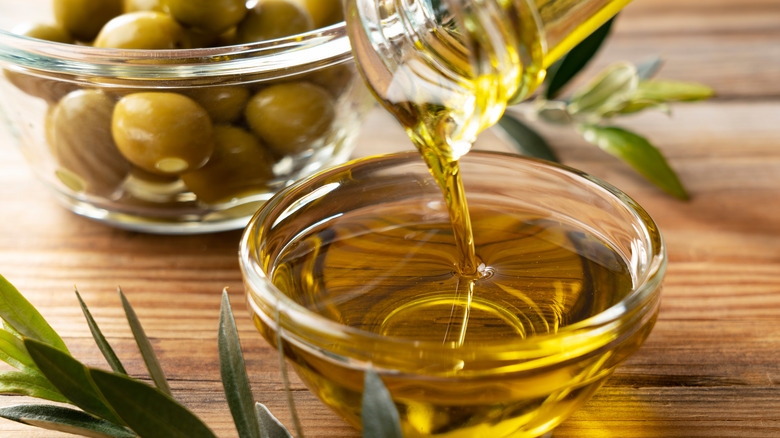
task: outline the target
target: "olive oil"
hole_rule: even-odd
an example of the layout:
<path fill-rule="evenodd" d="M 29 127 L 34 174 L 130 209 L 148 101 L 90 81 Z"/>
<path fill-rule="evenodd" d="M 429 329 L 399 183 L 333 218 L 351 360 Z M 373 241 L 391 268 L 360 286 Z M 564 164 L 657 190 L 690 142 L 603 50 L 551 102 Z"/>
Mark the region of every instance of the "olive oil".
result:
<path fill-rule="evenodd" d="M 570 226 L 519 212 L 508 211 L 504 206 L 479 203 L 471 206 L 471 218 L 480 264 L 474 277 L 465 276 L 457 270 L 458 257 L 451 223 L 444 203 L 401 202 L 367 208 L 326 221 L 290 242 L 276 260 L 271 280 L 283 292 L 308 309 L 343 325 L 385 336 L 425 342 L 458 343 L 463 348 L 501 338 L 552 334 L 562 327 L 578 322 L 604 310 L 620 300 L 631 290 L 632 280 L 623 258 L 600 240 Z M 461 342 L 446 339 L 455 314 L 462 314 L 468 307 L 471 313 L 469 328 Z M 472 291 L 470 300 L 454 299 L 463 282 L 471 284 L 464 289 Z"/>
<path fill-rule="evenodd" d="M 377 346 L 368 339 L 334 338 L 325 357 L 291 343 L 285 346 L 285 352 L 311 390 L 354 425 L 360 426 L 359 409 L 363 366 L 352 352 L 363 352 L 374 368 L 394 370 L 382 376 L 399 409 L 404 436 L 481 437 L 533 436 L 574 409 L 596 390 L 592 383 L 606 375 L 595 371 L 605 364 L 600 357 L 545 368 L 532 360 L 485 359 L 478 354 L 488 345 L 549 335 L 602 311 L 619 301 L 632 289 L 632 279 L 624 259 L 601 240 L 571 226 L 479 198 L 470 203 L 475 249 L 480 261 L 476 276 L 463 276 L 457 269 L 458 255 L 446 203 L 415 200 L 381 204 L 334 216 L 317 224 L 288 243 L 275 260 L 271 280 L 282 291 L 304 307 L 342 325 L 409 343 L 393 350 Z M 273 330 L 256 318 L 263 335 L 274 343 Z M 554 354 L 565 346 L 553 340 L 544 354 Z M 539 371 L 523 372 L 525 367 L 539 367 Z M 506 349 L 506 356 L 518 353 Z"/>
<path fill-rule="evenodd" d="M 285 294 L 308 309 L 342 325 L 387 338 L 406 340 L 412 352 L 351 344 L 350 338 L 335 339 L 327 356 L 290 344 L 286 353 L 307 385 L 346 419 L 359 427 L 361 365 L 352 365 L 350 352 L 364 351 L 370 366 L 388 370 L 382 377 L 398 407 L 405 436 L 488 437 L 533 436 L 546 432 L 591 395 L 610 368 L 603 365 L 610 355 L 547 367 L 532 360 L 482 359 L 476 352 L 499 339 L 503 342 L 548 336 L 606 310 L 633 290 L 632 278 L 623 258 L 595 236 L 569 225 L 480 199 L 469 207 L 458 162 L 479 132 L 497 122 L 509 102 L 527 97 L 543 79 L 546 66 L 624 6 L 627 0 L 408 1 L 351 0 L 347 2 L 347 22 L 354 53 L 363 75 L 378 100 L 399 120 L 425 162 L 444 196 L 440 203 L 387 202 L 333 216 L 295 237 L 275 261 L 270 279 Z M 256 320 L 266 338 L 273 339 L 269 326 Z M 551 341 L 550 351 L 565 350 L 565 345 Z M 518 372 L 531 364 L 541 367 L 533 373 Z M 439 344 L 443 350 L 416 348 Z"/>

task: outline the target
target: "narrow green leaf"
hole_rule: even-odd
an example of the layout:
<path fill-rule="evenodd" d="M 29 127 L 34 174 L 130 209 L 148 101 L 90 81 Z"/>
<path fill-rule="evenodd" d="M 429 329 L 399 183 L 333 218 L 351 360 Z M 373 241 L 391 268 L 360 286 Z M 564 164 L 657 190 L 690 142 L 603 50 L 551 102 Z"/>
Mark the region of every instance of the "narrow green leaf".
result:
<path fill-rule="evenodd" d="M 622 108 L 620 108 L 613 112 L 602 114 L 605 119 L 613 116 L 618 113 L 621 114 L 630 114 L 649 109 L 657 110 L 667 114 L 667 115 L 671 115 L 671 109 L 669 105 L 665 103 L 660 103 L 656 101 L 645 100 L 629 99 Z"/>
<path fill-rule="evenodd" d="M 2 324 L 3 328 L 4 329 L 15 336 L 21 340 L 24 336 L 20 333 L 4 320 L 2 320 Z"/>
<path fill-rule="evenodd" d="M 670 113 L 670 109 L 668 103 L 675 102 L 687 102 L 707 99 L 714 96 L 714 90 L 706 85 L 696 83 L 666 80 L 644 80 L 639 82 L 636 89 L 630 98 L 622 108 L 618 108 L 616 112 L 623 114 L 629 114 L 650 108 L 659 110 Z"/>
<path fill-rule="evenodd" d="M 292 436 L 280 421 L 270 412 L 266 406 L 260 403 L 256 403 L 255 407 L 256 411 L 256 415 L 258 419 L 260 428 L 260 438 L 292 438 Z"/>
<path fill-rule="evenodd" d="M 227 291 L 223 289 L 220 320 L 218 334 L 218 341 L 221 375 L 224 389 L 231 412 L 240 438 L 260 438 L 259 424 L 255 409 L 253 396 L 246 370 L 237 330 L 231 309 Z"/>
<path fill-rule="evenodd" d="M 24 347 L 22 340 L 9 331 L 0 329 L 0 359 L 6 363 L 21 371 L 30 370 L 38 370 Z"/>
<path fill-rule="evenodd" d="M 570 114 L 576 117 L 580 115 L 594 115 L 597 119 L 603 114 L 618 110 L 623 107 L 628 100 L 632 98 L 639 82 L 635 65 L 628 63 L 623 62 L 610 65 L 598 75 L 588 84 L 574 94 L 567 107 Z"/>
<path fill-rule="evenodd" d="M 521 121 L 509 114 L 505 113 L 499 121 L 498 125 L 507 135 L 519 153 L 527 156 L 534 157 L 556 162 L 559 160 L 556 155 L 541 135 Z"/>
<path fill-rule="evenodd" d="M 637 100 L 643 101 L 666 102 L 695 101 L 707 99 L 715 95 L 714 91 L 711 87 L 698 83 L 669 80 L 645 80 L 640 81 L 632 97 Z"/>
<path fill-rule="evenodd" d="M 643 137 L 619 127 L 604 127 L 593 125 L 584 125 L 579 128 L 585 140 L 597 146 L 606 152 L 619 158 L 627 163 L 651 182 L 669 194 L 680 199 L 688 199 L 688 195 L 674 171 L 669 165 L 659 150 Z"/>
<path fill-rule="evenodd" d="M 25 339 L 24 344 L 38 368 L 54 387 L 72 403 L 87 412 L 95 415 L 100 418 L 116 423 L 121 424 L 121 422 L 111 410 L 96 388 L 89 375 L 87 367 L 68 354 L 51 346 L 32 339 Z"/>
<path fill-rule="evenodd" d="M 113 373 L 97 369 L 89 369 L 89 374 L 102 394 L 114 410 L 131 429 L 143 438 L 216 438 L 213 432 L 197 417 L 190 411 L 167 394 L 156 388 L 122 374 Z"/>
<path fill-rule="evenodd" d="M 118 373 L 127 374 L 123 366 L 110 345 L 99 328 L 78 291 L 77 289 L 75 292 L 83 313 L 84 314 L 93 337 L 98 347 L 113 370 Z"/>
<path fill-rule="evenodd" d="M 575 122 L 568 110 L 566 102 L 560 101 L 552 101 L 541 99 L 536 99 L 534 103 L 536 117 L 540 120 L 553 125 L 569 125 Z"/>
<path fill-rule="evenodd" d="M 126 316 L 135 339 L 147 368 L 155 384 L 160 390 L 169 395 L 172 394 L 166 378 L 161 366 L 155 354 L 151 343 L 146 335 L 140 322 L 135 312 L 123 293 L 120 288 L 118 291 Z"/>
<path fill-rule="evenodd" d="M 637 65 L 637 73 L 640 80 L 646 80 L 652 78 L 661 68 L 663 64 L 663 60 L 657 56 L 649 60 L 641 63 Z"/>
<path fill-rule="evenodd" d="M 363 437 L 380 438 L 403 438 L 398 411 L 391 397 L 389 392 L 378 375 L 373 370 L 368 369 L 365 373 L 361 415 L 362 419 L 363 433 Z"/>
<path fill-rule="evenodd" d="M 134 438 L 138 435 L 123 427 L 94 417 L 82 411 L 59 406 L 31 404 L 0 407 L 0 417 L 10 420 L 36 427 L 94 438 Z"/>
<path fill-rule="evenodd" d="M 613 17 L 581 42 L 548 69 L 547 76 L 547 87 L 545 91 L 545 98 L 549 100 L 555 98 L 562 90 L 568 82 L 582 70 L 595 55 L 601 47 L 608 36 L 615 18 Z"/>
<path fill-rule="evenodd" d="M 103 335 L 95 320 L 87 307 L 78 290 L 76 290 L 76 298 L 78 298 L 80 306 L 89 327 L 89 331 L 92 332 L 92 337 L 108 363 L 112 367 L 110 368 L 118 373 L 127 374 L 127 372 L 114 351 L 114 350 Z"/>
<path fill-rule="evenodd" d="M 44 377 L 36 373 L 28 373 L 16 371 L 5 371 L 0 373 L 0 394 L 14 394 L 28 396 L 63 403 L 70 402 Z"/>
<path fill-rule="evenodd" d="M 60 337 L 37 310 L 10 282 L 0 275 L 0 317 L 17 332 L 26 337 L 38 340 L 53 346 L 63 351 L 68 352 L 66 345 Z"/>

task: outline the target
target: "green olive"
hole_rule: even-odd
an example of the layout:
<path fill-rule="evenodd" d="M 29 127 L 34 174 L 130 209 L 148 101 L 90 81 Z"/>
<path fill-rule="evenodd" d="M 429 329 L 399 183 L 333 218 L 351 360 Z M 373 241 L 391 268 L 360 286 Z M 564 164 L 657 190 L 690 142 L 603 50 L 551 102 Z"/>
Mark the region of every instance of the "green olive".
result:
<path fill-rule="evenodd" d="M 236 42 L 242 44 L 275 39 L 294 35 L 313 30 L 314 26 L 312 19 L 308 12 L 299 5 L 288 0 L 260 0 L 253 8 L 249 10 L 246 16 L 238 25 L 236 32 Z"/>
<path fill-rule="evenodd" d="M 50 147 L 59 165 L 57 175 L 61 181 L 74 191 L 106 196 L 114 192 L 124 179 L 130 170 L 130 164 L 117 149 L 111 133 L 111 123 L 114 101 L 103 93 L 97 90 L 82 89 L 72 92 L 63 98 L 48 112 L 46 125 L 47 129 L 46 136 L 50 143 Z"/>
<path fill-rule="evenodd" d="M 122 0 L 53 0 L 53 11 L 56 22 L 75 38 L 82 41 L 90 41 L 98 34 L 101 29 L 108 21 L 122 13 L 123 8 L 123 4 Z"/>
<path fill-rule="evenodd" d="M 138 11 L 120 15 L 114 18 L 103 27 L 93 43 L 94 47 L 130 49 L 176 49 L 189 48 L 191 45 L 188 31 L 169 15 L 164 13 L 153 11 Z"/>
<path fill-rule="evenodd" d="M 282 83 L 270 86 L 259 91 L 250 99 L 245 110 L 245 118 L 253 132 L 278 154 L 283 155 L 294 154 L 313 146 L 329 133 L 335 114 L 334 101 L 330 94 L 323 88 L 307 81 Z"/>
<path fill-rule="evenodd" d="M 3 73 L 7 80 L 17 88 L 29 95 L 41 98 L 50 103 L 55 103 L 70 92 L 79 88 L 73 83 L 49 79 L 35 75 L 31 75 L 18 71 L 14 71 L 3 69 Z M 62 43 L 73 43 L 72 37 L 60 25 L 54 25 L 30 23 L 26 23 L 17 26 L 13 29 L 13 33 L 33 38 Z"/>
<path fill-rule="evenodd" d="M 112 134 L 120 151 L 129 161 L 147 171 L 164 175 L 177 175 L 203 166 L 209 158 L 214 148 L 212 123 L 205 109 L 193 100 L 181 94 L 168 92 L 142 92 L 128 95 L 119 100 L 113 112 L 112 125 Z"/>
<path fill-rule="evenodd" d="M 308 11 L 312 17 L 315 28 L 321 28 L 343 21 L 344 19 L 342 4 L 341 0 L 294 0 Z"/>
<path fill-rule="evenodd" d="M 127 204 L 148 203 L 160 204 L 171 203 L 175 203 L 182 193 L 187 190 L 182 181 L 176 176 L 169 176 L 156 174 L 148 172 L 136 166 L 132 166 L 127 178 L 122 185 L 124 198 L 122 198 L 122 202 Z"/>
<path fill-rule="evenodd" d="M 126 13 L 130 12 L 143 11 L 152 11 L 165 12 L 165 7 L 162 0 L 124 0 L 124 7 L 123 11 Z"/>
<path fill-rule="evenodd" d="M 236 25 L 243 19 L 247 12 L 246 1 L 242 0 L 163 0 L 169 13 L 178 21 L 186 26 L 191 27 L 210 34 L 218 35 Z"/>
<path fill-rule="evenodd" d="M 202 88 L 195 88 L 188 90 L 186 94 L 191 97 L 205 109 L 214 123 L 224 123 L 233 122 L 240 118 L 243 114 L 244 109 L 250 96 L 250 91 L 244 87 L 235 85 L 233 86 L 217 86 Z"/>
<path fill-rule="evenodd" d="M 202 201 L 206 203 L 217 203 L 229 201 L 232 197 L 237 197 L 255 191 L 268 190 L 266 185 L 273 177 L 272 167 L 274 163 L 274 159 L 272 155 L 253 134 L 239 127 L 228 125 L 216 125 L 214 129 L 215 147 L 214 152 L 208 163 L 201 168 L 191 172 L 184 173 L 180 177 L 187 187 Z"/>
<path fill-rule="evenodd" d="M 305 80 L 321 86 L 330 92 L 333 97 L 337 99 L 341 96 L 353 81 L 351 80 L 355 77 L 354 64 L 340 64 L 327 67 L 314 71 L 306 76 Z"/>
<path fill-rule="evenodd" d="M 63 26 L 41 23 L 23 23 L 13 28 L 12 33 L 38 39 L 55 42 L 69 44 L 75 43 L 73 38 Z"/>

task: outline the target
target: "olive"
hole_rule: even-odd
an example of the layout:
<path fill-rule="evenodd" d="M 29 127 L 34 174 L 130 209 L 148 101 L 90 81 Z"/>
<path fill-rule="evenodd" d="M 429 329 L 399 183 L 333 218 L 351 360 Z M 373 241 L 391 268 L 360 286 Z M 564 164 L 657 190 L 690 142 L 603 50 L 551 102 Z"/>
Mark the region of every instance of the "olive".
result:
<path fill-rule="evenodd" d="M 201 168 L 181 175 L 181 179 L 187 187 L 191 191 L 202 201 L 206 203 L 218 203 L 228 201 L 232 198 L 247 194 L 252 191 L 266 190 L 266 185 L 273 177 L 272 167 L 274 163 L 274 159 L 272 155 L 254 135 L 242 128 L 231 125 L 215 125 L 214 130 L 215 147 L 214 152 L 208 163 Z"/>
<path fill-rule="evenodd" d="M 83 41 L 90 41 L 98 34 L 101 29 L 108 21 L 122 13 L 123 9 L 123 0 L 53 0 L 53 11 L 56 22 L 61 26 L 71 35 L 77 39 Z"/>
<path fill-rule="evenodd" d="M 60 166 L 56 172 L 61 181 L 74 191 L 106 196 L 114 192 L 124 179 L 130 170 L 130 164 L 118 150 L 111 133 L 111 123 L 114 101 L 109 97 L 100 91 L 91 89 L 82 89 L 70 93 L 64 97 L 47 113 L 46 136 L 56 160 Z"/>
<path fill-rule="evenodd" d="M 245 118 L 251 129 L 258 136 L 273 150 L 279 155 L 295 154 L 311 146 L 328 134 L 335 115 L 334 101 L 330 94 L 323 88 L 308 82 L 299 81 L 273 85 L 259 91 L 251 97 L 245 110 Z"/>
<path fill-rule="evenodd" d="M 236 85 L 234 86 L 217 86 L 202 88 L 194 88 L 187 91 L 187 95 L 191 97 L 205 109 L 214 123 L 221 123 L 234 122 L 242 116 L 244 108 L 250 96 L 250 92 L 247 88 Z"/>
<path fill-rule="evenodd" d="M 294 0 L 308 11 L 312 17 L 315 28 L 319 28 L 324 27 L 343 21 L 344 17 L 341 0 Z"/>
<path fill-rule="evenodd" d="M 56 103 L 58 100 L 72 91 L 78 89 L 77 85 L 67 82 L 60 81 L 27 74 L 22 72 L 3 69 L 3 73 L 7 80 L 17 88 L 29 95 L 41 98 L 51 103 Z M 33 38 L 62 43 L 72 43 L 73 39 L 61 26 L 57 25 L 39 24 L 30 23 L 19 25 L 13 29 L 13 33 Z"/>
<path fill-rule="evenodd" d="M 312 18 L 307 11 L 297 4 L 287 0 L 260 0 L 253 8 L 249 10 L 246 16 L 238 25 L 236 32 L 236 42 L 242 44 L 281 38 L 309 31 L 314 29 Z"/>
<path fill-rule="evenodd" d="M 112 125 L 112 134 L 119 149 L 129 161 L 147 171 L 164 175 L 175 175 L 199 168 L 208 160 L 214 148 L 212 123 L 205 109 L 190 98 L 177 93 L 167 92 L 144 92 L 127 95 L 118 101 L 113 112 Z"/>
<path fill-rule="evenodd" d="M 176 176 L 171 176 L 155 174 L 146 171 L 133 165 L 128 175 L 122 186 L 125 197 L 121 200 L 124 202 L 135 203 L 139 201 L 142 203 L 174 203 L 186 189 L 182 181 Z"/>
<path fill-rule="evenodd" d="M 120 15 L 114 18 L 103 27 L 93 43 L 94 47 L 130 49 L 180 49 L 191 47 L 188 31 L 169 15 L 164 13 L 153 11 L 138 11 Z"/>
<path fill-rule="evenodd" d="M 247 13 L 246 0 L 163 0 L 169 13 L 178 21 L 186 26 L 208 33 L 216 35 L 223 33 L 240 22 Z"/>
<path fill-rule="evenodd" d="M 305 80 L 321 86 L 330 92 L 333 97 L 338 99 L 350 85 L 355 74 L 353 64 L 340 64 L 327 67 L 314 71 L 306 76 Z"/>
<path fill-rule="evenodd" d="M 13 28 L 12 33 L 29 37 L 48 41 L 68 44 L 72 44 L 74 41 L 70 34 L 62 26 L 42 23 L 23 23 Z"/>
<path fill-rule="evenodd" d="M 127 12 L 146 11 L 152 11 L 165 12 L 165 7 L 162 0 L 124 0 L 124 8 L 123 10 L 126 14 Z"/>

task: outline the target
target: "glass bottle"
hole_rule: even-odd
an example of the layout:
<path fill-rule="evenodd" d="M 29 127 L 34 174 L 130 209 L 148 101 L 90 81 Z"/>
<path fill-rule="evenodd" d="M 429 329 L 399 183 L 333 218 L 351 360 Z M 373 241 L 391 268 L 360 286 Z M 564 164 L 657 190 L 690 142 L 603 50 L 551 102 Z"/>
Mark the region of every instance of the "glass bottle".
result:
<path fill-rule="evenodd" d="M 509 103 L 526 98 L 544 79 L 545 69 L 624 7 L 631 0 L 345 0 L 346 24 L 354 56 L 366 82 L 377 98 L 400 122 L 423 158 L 441 189 L 447 203 L 459 255 L 457 271 L 466 277 L 478 279 L 480 262 L 475 251 L 470 219 L 457 159 L 468 152 L 477 134 L 498 121 Z"/>
<path fill-rule="evenodd" d="M 623 8 L 631 0 L 346 0 L 347 25 L 354 52 L 366 80 L 378 99 L 397 117 L 421 152 L 431 147 L 438 148 L 434 153 L 454 161 L 468 151 L 476 134 L 497 122 L 508 104 L 526 98 L 544 79 L 545 69 Z"/>

